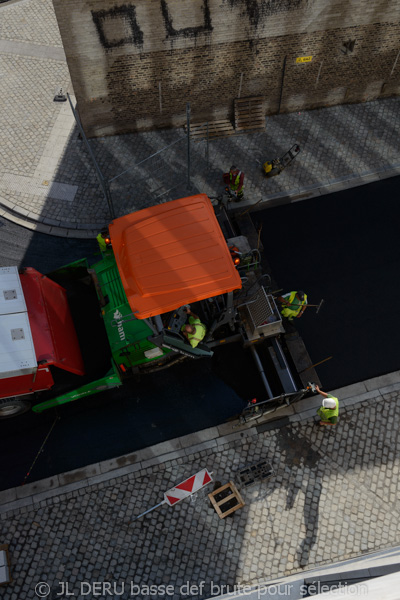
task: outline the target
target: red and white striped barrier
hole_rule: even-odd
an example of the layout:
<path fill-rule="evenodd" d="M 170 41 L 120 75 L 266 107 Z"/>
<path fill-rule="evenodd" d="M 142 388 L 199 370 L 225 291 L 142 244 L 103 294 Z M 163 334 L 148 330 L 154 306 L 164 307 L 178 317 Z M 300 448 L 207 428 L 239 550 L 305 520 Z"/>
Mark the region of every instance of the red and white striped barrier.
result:
<path fill-rule="evenodd" d="M 207 469 L 204 469 L 164 493 L 164 500 L 155 506 L 142 513 L 133 519 L 134 521 L 162 505 L 165 504 L 172 506 L 189 496 L 195 493 L 207 485 L 212 481 L 211 473 L 209 473 Z"/>
<path fill-rule="evenodd" d="M 177 503 L 196 492 L 212 481 L 211 475 L 207 469 L 203 469 L 183 482 L 165 492 L 164 497 L 165 501 L 171 506 Z"/>

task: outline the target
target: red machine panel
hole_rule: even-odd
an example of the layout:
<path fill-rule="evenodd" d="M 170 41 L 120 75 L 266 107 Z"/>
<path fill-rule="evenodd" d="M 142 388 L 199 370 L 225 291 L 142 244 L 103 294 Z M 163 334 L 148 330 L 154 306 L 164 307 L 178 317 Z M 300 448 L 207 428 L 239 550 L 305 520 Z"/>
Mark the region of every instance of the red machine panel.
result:
<path fill-rule="evenodd" d="M 35 391 L 39 391 L 49 389 L 53 386 L 54 382 L 52 375 L 49 368 L 43 366 L 37 370 L 36 374 L 21 375 L 16 377 L 1 379 L 0 382 L 0 398 L 7 398 L 11 396 L 16 396 L 26 394 L 34 393 Z"/>
<path fill-rule="evenodd" d="M 45 361 L 67 371 L 80 375 L 84 375 L 84 366 L 75 329 L 64 288 L 32 268 L 26 268 L 20 277 L 26 303 L 36 355 L 38 362 Z"/>

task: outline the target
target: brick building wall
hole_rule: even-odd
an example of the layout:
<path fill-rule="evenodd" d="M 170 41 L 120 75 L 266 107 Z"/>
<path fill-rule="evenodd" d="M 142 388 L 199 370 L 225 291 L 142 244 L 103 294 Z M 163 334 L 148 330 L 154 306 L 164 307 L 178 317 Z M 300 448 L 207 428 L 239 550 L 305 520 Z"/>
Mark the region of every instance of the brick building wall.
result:
<path fill-rule="evenodd" d="M 197 122 L 232 117 L 234 98 L 250 96 L 263 96 L 266 115 L 350 102 L 358 102 L 400 94 L 400 0 L 132 0 L 53 0 L 83 126 L 89 136 L 101 136 L 184 124 L 187 100 L 191 103 L 192 120 Z M 313 57 L 309 62 L 297 62 L 300 57 Z"/>

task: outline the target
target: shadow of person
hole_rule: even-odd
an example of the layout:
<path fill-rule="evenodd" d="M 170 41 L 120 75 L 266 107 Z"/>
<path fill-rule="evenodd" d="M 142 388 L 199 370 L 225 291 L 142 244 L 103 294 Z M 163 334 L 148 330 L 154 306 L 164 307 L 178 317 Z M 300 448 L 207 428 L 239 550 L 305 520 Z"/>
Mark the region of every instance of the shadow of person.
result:
<path fill-rule="evenodd" d="M 287 493 L 285 510 L 293 509 L 299 490 L 304 493 L 304 504 L 303 513 L 305 530 L 305 536 L 297 550 L 297 559 L 301 567 L 307 566 L 311 550 L 315 544 L 317 539 L 319 523 L 319 505 L 322 488 L 321 476 L 318 467 L 318 462 L 323 456 L 313 449 L 311 443 L 305 438 L 299 435 L 289 426 L 280 429 L 277 439 L 283 462 L 291 470 L 291 475 L 287 483 Z"/>

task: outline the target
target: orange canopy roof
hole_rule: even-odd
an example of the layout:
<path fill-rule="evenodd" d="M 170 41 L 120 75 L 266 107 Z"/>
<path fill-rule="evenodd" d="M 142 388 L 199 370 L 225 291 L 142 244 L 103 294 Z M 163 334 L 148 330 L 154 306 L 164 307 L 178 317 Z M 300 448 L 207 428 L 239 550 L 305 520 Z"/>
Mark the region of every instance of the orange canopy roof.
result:
<path fill-rule="evenodd" d="M 208 197 L 204 193 L 158 205 L 118 218 L 111 223 L 109 229 L 113 248 L 122 282 L 130 305 L 137 318 L 142 319 L 165 313 L 185 304 L 194 302 L 241 288 L 241 279 L 233 264 L 230 253 Z"/>

